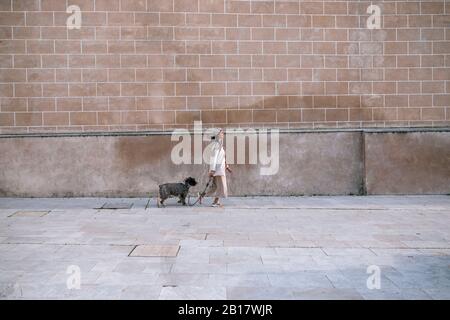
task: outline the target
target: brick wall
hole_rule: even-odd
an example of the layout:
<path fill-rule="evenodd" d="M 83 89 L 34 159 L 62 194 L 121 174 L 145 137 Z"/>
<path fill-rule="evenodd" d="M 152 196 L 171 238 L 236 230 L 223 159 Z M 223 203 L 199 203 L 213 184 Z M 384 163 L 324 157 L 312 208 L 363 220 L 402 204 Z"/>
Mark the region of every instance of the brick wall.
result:
<path fill-rule="evenodd" d="M 190 126 L 195 119 L 214 126 L 260 126 L 292 128 L 403 126 L 450 126 L 450 1 L 245 1 L 197 0 L 0 0 L 0 133 L 29 132 L 169 130 L 173 128 Z M 69 30 L 65 23 L 70 14 L 65 11 L 73 3 L 81 8 L 82 28 Z M 381 7 L 381 29 L 367 29 L 367 8 L 371 3 Z"/>

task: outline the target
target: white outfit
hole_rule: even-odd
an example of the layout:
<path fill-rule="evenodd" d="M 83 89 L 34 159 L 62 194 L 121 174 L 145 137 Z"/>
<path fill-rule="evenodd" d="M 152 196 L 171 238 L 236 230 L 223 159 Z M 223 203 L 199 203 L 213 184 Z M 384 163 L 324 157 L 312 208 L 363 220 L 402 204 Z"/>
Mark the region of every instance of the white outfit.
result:
<path fill-rule="evenodd" d="M 217 142 L 213 145 L 211 157 L 210 160 L 210 171 L 215 171 L 213 176 L 225 176 L 225 171 L 226 167 L 225 160 L 225 151 L 221 143 Z"/>
<path fill-rule="evenodd" d="M 212 150 L 210 161 L 210 171 L 214 171 L 213 181 L 208 190 L 206 195 L 222 198 L 226 198 L 228 194 L 227 191 L 226 170 L 225 157 L 225 151 L 221 143 L 216 142 Z"/>

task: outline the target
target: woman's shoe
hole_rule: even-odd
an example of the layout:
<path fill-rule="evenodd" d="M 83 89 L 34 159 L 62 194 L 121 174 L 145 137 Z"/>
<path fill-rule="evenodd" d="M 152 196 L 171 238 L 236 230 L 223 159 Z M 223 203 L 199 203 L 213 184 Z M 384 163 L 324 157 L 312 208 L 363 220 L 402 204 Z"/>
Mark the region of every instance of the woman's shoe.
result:
<path fill-rule="evenodd" d="M 210 206 L 215 207 L 219 207 L 222 205 L 219 203 L 214 203 Z"/>

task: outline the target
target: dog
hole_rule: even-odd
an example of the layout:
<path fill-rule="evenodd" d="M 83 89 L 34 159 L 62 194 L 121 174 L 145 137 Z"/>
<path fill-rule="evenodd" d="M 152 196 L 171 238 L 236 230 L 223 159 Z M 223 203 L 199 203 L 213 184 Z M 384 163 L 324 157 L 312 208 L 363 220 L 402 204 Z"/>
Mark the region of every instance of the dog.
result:
<path fill-rule="evenodd" d="M 178 203 L 182 203 L 183 206 L 186 206 L 186 198 L 188 194 L 190 186 L 194 186 L 198 183 L 193 177 L 189 177 L 184 180 L 184 183 L 168 183 L 159 185 L 159 194 L 157 202 L 158 207 L 165 206 L 164 201 L 171 196 L 179 197 Z"/>

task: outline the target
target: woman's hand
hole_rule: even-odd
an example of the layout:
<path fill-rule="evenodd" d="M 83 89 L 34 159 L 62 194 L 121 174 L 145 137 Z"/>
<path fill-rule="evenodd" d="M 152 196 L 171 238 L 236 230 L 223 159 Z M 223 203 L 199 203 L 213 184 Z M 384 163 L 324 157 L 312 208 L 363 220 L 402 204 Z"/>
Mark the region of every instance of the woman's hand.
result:
<path fill-rule="evenodd" d="M 228 165 L 226 167 L 226 171 L 229 171 L 227 172 L 232 173 L 232 171 Z"/>
<path fill-rule="evenodd" d="M 213 177 L 215 172 L 216 171 L 210 170 L 212 171 L 209 171 L 208 175 L 210 176 L 208 177 Z"/>

